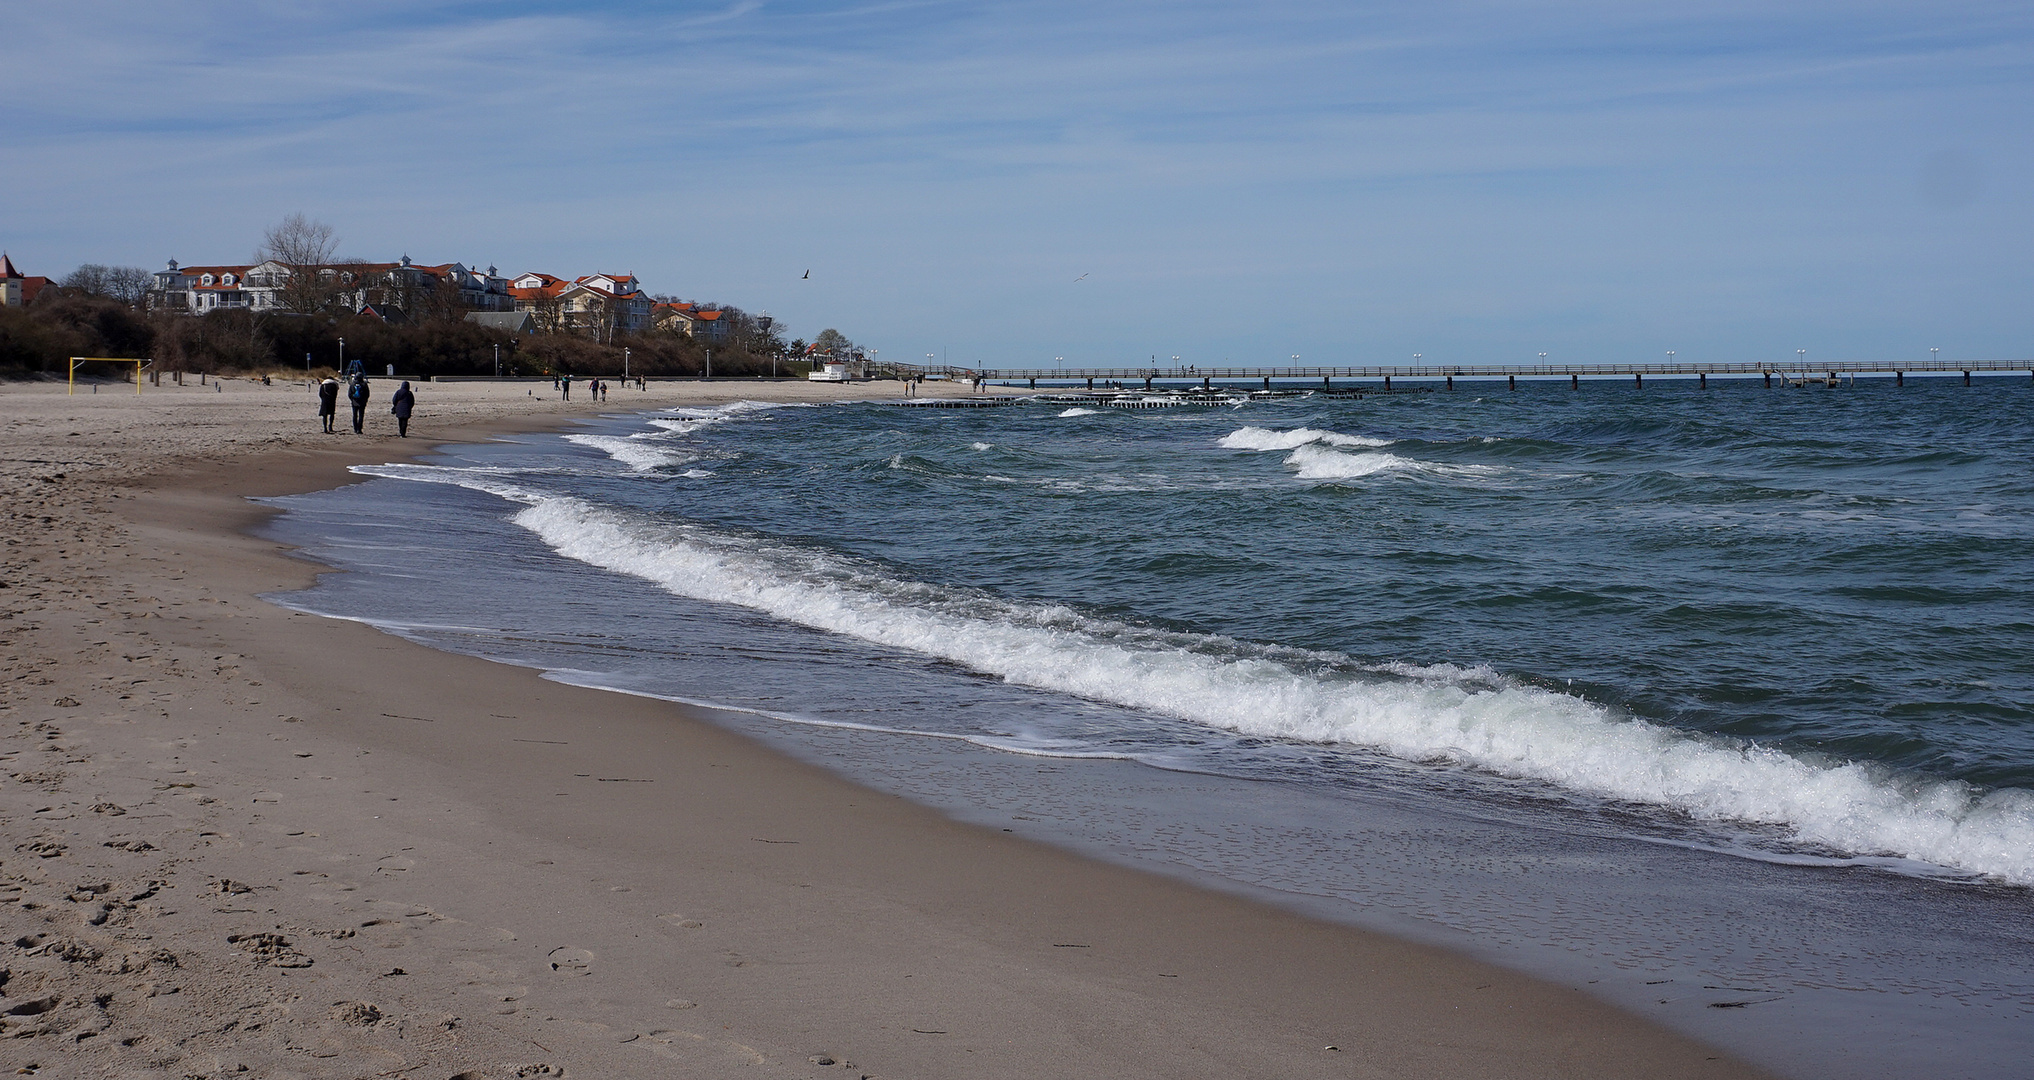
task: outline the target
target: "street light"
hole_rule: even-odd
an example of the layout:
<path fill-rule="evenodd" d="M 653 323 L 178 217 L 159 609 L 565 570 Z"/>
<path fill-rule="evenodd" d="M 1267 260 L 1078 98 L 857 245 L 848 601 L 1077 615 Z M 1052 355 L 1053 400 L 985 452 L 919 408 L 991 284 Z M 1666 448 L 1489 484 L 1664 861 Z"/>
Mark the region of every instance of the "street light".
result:
<path fill-rule="evenodd" d="M 624 382 L 629 381 L 629 363 L 631 351 L 629 347 L 625 347 L 624 352 Z"/>
<path fill-rule="evenodd" d="M 501 369 L 499 353 L 500 348 L 499 343 L 494 343 L 492 347 L 493 349 L 493 358 L 494 376 L 499 377 L 501 373 Z"/>
<path fill-rule="evenodd" d="M 1805 372 L 1805 349 L 1797 349 L 1797 364 L 1800 371 Z"/>
<path fill-rule="evenodd" d="M 1674 363 L 1674 359 L 1676 355 L 1676 350 L 1667 350 L 1666 355 L 1670 366 Z"/>
<path fill-rule="evenodd" d="M 338 338 L 338 351 L 339 363 L 338 370 L 341 375 L 345 374 L 344 348 L 345 344 L 344 337 Z"/>
<path fill-rule="evenodd" d="M 1939 348 L 1935 347 L 1931 347 L 1931 365 L 1939 361 Z"/>

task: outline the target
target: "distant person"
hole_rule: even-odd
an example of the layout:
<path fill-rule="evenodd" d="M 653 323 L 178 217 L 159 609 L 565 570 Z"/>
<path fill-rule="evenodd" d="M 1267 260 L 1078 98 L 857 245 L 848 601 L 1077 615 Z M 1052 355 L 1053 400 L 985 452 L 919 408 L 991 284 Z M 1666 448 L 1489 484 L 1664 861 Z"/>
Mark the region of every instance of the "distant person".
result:
<path fill-rule="evenodd" d="M 319 415 L 322 421 L 323 433 L 334 433 L 335 427 L 336 404 L 339 392 L 339 386 L 335 378 L 327 377 L 318 386 L 319 408 Z"/>
<path fill-rule="evenodd" d="M 559 384 L 562 392 L 563 400 L 570 401 L 571 381 L 571 375 L 565 374 L 560 377 Z"/>
<path fill-rule="evenodd" d="M 352 426 L 356 434 L 363 433 L 364 418 L 370 395 L 370 389 L 364 375 L 356 374 L 352 378 L 348 392 L 348 398 L 352 408 Z"/>
<path fill-rule="evenodd" d="M 415 398 L 408 381 L 403 381 L 392 397 L 392 413 L 398 420 L 399 437 L 407 437 L 407 427 L 414 409 Z"/>

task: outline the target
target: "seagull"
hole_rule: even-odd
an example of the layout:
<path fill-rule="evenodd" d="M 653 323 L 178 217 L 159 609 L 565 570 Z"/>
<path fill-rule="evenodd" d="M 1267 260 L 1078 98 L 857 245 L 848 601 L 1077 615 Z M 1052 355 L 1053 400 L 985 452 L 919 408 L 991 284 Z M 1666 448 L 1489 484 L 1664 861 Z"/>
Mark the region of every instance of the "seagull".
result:
<path fill-rule="evenodd" d="M 1090 274 L 1085 273 L 1074 279 L 1076 283 L 1077 281 L 1085 279 Z"/>
<path fill-rule="evenodd" d="M 805 271 L 801 279 L 809 279 L 810 275 L 809 269 Z"/>

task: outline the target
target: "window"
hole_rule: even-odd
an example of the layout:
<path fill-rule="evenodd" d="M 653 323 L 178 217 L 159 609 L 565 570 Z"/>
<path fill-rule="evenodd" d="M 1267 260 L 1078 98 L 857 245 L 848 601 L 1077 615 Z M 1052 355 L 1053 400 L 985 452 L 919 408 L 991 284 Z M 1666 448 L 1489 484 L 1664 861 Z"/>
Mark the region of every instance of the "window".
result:
<path fill-rule="evenodd" d="M 214 284 L 215 280 L 213 274 L 207 273 L 201 276 L 201 284 L 205 286 L 210 286 Z"/>

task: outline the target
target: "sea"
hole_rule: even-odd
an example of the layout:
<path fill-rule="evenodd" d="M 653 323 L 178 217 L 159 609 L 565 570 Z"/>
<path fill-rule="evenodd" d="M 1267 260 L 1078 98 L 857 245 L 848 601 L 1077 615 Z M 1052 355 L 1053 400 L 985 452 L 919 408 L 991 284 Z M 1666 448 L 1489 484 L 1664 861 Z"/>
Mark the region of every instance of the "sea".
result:
<path fill-rule="evenodd" d="M 1571 986 L 1794 1077 L 2026 1077 L 2034 1047 L 2034 384 L 2003 377 L 1769 387 L 1756 380 L 1482 383 L 1146 410 L 1052 400 L 965 411 L 904 406 L 880 383 L 864 402 L 652 410 L 618 392 L 564 431 L 447 448 L 417 463 L 357 467 L 361 483 L 278 500 L 269 533 L 336 571 L 276 602 L 585 686 L 685 703 L 780 750 L 976 823 L 1306 913 L 1441 946 Z"/>

